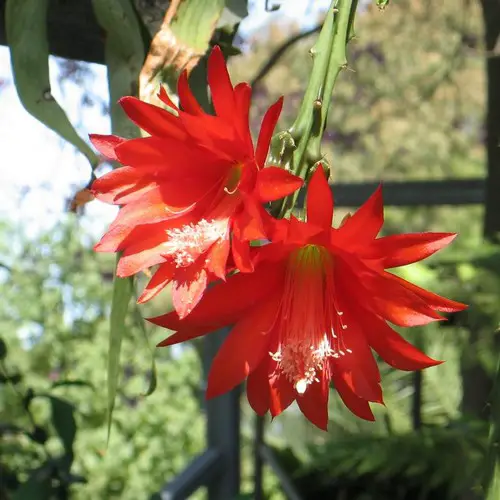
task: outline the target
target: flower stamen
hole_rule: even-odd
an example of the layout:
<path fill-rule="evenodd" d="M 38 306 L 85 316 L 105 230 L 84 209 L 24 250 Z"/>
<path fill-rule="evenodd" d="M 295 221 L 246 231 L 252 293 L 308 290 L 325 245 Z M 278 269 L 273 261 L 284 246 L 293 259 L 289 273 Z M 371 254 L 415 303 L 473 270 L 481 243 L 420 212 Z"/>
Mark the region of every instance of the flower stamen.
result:
<path fill-rule="evenodd" d="M 319 377 L 327 367 L 329 358 L 337 358 L 353 352 L 346 347 L 341 333 L 348 328 L 342 318 L 344 314 L 337 306 L 333 285 L 333 263 L 331 255 L 325 248 L 317 245 L 306 245 L 290 255 L 285 285 L 285 293 L 281 308 L 279 331 L 280 341 L 277 351 L 269 355 L 278 364 L 277 368 L 293 385 L 298 394 L 304 394 L 310 384 L 319 381 Z"/>
<path fill-rule="evenodd" d="M 166 250 L 163 255 L 172 257 L 178 267 L 185 267 L 191 264 L 215 242 L 226 237 L 228 229 L 228 221 L 223 219 L 221 220 L 211 220 L 201 219 L 197 224 L 191 223 L 178 228 L 170 229 L 166 231 L 167 239 L 163 245 Z"/>

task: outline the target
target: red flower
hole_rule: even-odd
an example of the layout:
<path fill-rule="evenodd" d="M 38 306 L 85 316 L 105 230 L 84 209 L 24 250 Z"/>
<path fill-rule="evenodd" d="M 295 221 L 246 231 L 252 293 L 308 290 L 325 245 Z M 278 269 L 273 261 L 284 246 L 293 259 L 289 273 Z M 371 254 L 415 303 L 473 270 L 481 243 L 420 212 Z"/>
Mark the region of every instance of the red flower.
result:
<path fill-rule="evenodd" d="M 281 240 L 255 250 L 255 271 L 251 274 L 237 274 L 210 289 L 189 316 L 182 321 L 175 312 L 152 319 L 153 323 L 178 331 L 158 345 L 165 346 L 192 339 L 227 325 L 235 325 L 214 360 L 208 382 L 207 397 L 219 396 L 248 378 L 247 393 L 250 404 L 260 416 L 270 410 L 272 416 L 278 415 L 295 400 L 306 417 L 321 429 L 327 428 L 329 384 L 331 380 L 349 410 L 363 419 L 374 420 L 369 402 L 383 403 L 379 371 L 371 349 L 377 352 L 389 365 L 402 370 L 417 370 L 439 364 L 408 343 L 388 325 L 387 321 L 400 326 L 416 326 L 443 319 L 437 312 L 459 311 L 467 306 L 431 293 L 389 273 L 386 269 L 422 260 L 451 242 L 456 235 L 447 233 L 406 234 L 376 238 L 383 223 L 383 205 L 380 187 L 363 206 L 338 229 L 331 228 L 333 199 L 322 169 L 318 169 L 310 182 L 307 200 L 307 223 L 296 220 L 279 221 Z"/>
<path fill-rule="evenodd" d="M 248 245 L 248 240 L 266 237 L 265 210 L 261 204 L 287 196 L 302 185 L 301 179 L 277 167 L 263 168 L 272 135 L 282 107 L 282 99 L 269 108 L 264 118 L 255 151 L 249 129 L 249 110 L 251 90 L 248 84 L 242 82 L 233 89 L 221 51 L 217 46 L 212 52 L 208 64 L 208 79 L 216 115 L 205 114 L 189 89 L 186 72 L 181 75 L 178 85 L 180 108 L 174 105 L 164 90 L 160 90 L 159 98 L 174 111 L 165 110 L 132 97 L 122 98 L 120 103 L 131 120 L 148 133 L 150 137 L 127 140 L 114 136 L 91 135 L 92 143 L 103 155 L 124 165 L 93 182 L 92 191 L 102 201 L 122 206 L 117 217 L 95 249 L 104 252 L 123 252 L 117 268 L 118 276 L 128 276 L 155 265 L 161 264 L 138 301 L 143 302 L 152 298 L 169 282 L 173 281 L 173 300 L 180 317 L 187 315 L 201 297 L 209 280 L 215 277 L 224 279 L 230 247 L 236 266 L 243 271 L 252 271 Z"/>

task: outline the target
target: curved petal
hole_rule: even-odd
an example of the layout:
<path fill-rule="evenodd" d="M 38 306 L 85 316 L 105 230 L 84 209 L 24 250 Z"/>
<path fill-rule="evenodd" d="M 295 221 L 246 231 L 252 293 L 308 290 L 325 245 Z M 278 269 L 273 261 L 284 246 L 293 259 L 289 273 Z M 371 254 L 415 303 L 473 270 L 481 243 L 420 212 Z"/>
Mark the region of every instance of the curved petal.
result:
<path fill-rule="evenodd" d="M 293 403 L 297 394 L 291 383 L 282 375 L 278 375 L 269 380 L 270 388 L 270 413 L 273 418 L 280 414 Z"/>
<path fill-rule="evenodd" d="M 165 105 L 178 112 L 179 110 L 177 106 L 175 104 L 170 98 L 163 85 L 161 85 L 158 93 L 157 96 Z"/>
<path fill-rule="evenodd" d="M 118 263 L 116 270 L 116 275 L 120 277 L 127 277 L 153 266 L 161 263 L 165 261 L 165 259 L 161 254 L 161 247 L 159 244 L 158 246 L 136 251 L 135 247 L 128 247 L 124 252 Z"/>
<path fill-rule="evenodd" d="M 456 237 L 457 233 L 412 233 L 410 234 L 400 234 L 388 236 L 376 239 L 371 246 L 367 248 L 366 257 L 371 258 L 380 259 L 384 268 L 390 268 L 404 266 L 422 260 L 426 258 L 450 244 Z"/>
<path fill-rule="evenodd" d="M 102 201 L 109 203 L 113 203 L 116 197 L 122 193 L 134 188 L 143 176 L 139 170 L 132 167 L 121 167 L 113 170 L 98 178 L 92 183 L 91 190 L 94 195 L 95 196 Z"/>
<path fill-rule="evenodd" d="M 262 168 L 265 164 L 270 145 L 271 139 L 283 106 L 283 96 L 275 103 L 270 107 L 269 107 L 263 119 L 256 147 L 255 158 L 258 166 Z"/>
<path fill-rule="evenodd" d="M 235 120 L 235 102 L 233 88 L 227 68 L 225 60 L 220 47 L 215 46 L 212 51 L 208 59 L 207 72 L 208 82 L 211 92 L 212 100 L 216 114 L 228 120 Z"/>
<path fill-rule="evenodd" d="M 214 359 L 208 376 L 207 399 L 221 395 L 243 382 L 250 373 L 255 370 L 264 356 L 268 355 L 269 333 L 274 325 L 279 307 L 280 298 L 277 293 L 272 297 L 259 303 L 253 310 L 248 312 L 231 330 Z"/>
<path fill-rule="evenodd" d="M 146 302 L 150 300 L 156 296 L 160 291 L 164 289 L 167 284 L 173 279 L 176 267 L 172 262 L 166 262 L 161 264 L 142 292 L 137 301 L 137 303 L 141 304 Z"/>
<path fill-rule="evenodd" d="M 335 278 L 346 299 L 360 304 L 377 315 L 399 326 L 418 326 L 445 319 L 434 311 L 426 302 L 414 293 L 392 280 L 386 278 L 365 265 L 361 260 L 345 254 L 337 257 L 335 269 Z"/>
<path fill-rule="evenodd" d="M 230 247 L 229 234 L 226 238 L 221 238 L 214 242 L 206 254 L 205 264 L 208 271 L 212 273 L 220 279 L 224 280 L 227 273 L 227 263 Z"/>
<path fill-rule="evenodd" d="M 242 200 L 243 202 L 241 209 L 233 216 L 233 230 L 237 237 L 242 241 L 249 241 L 262 239 L 266 239 L 267 235 L 265 231 L 265 219 L 268 215 L 263 206 L 250 196 L 243 196 Z"/>
<path fill-rule="evenodd" d="M 334 238 L 339 241 L 339 244 L 346 245 L 366 245 L 366 242 L 375 238 L 382 227 L 384 221 L 383 210 L 382 186 L 379 186 L 375 192 L 370 197 L 355 213 L 348 218 L 342 226 L 333 232 Z"/>
<path fill-rule="evenodd" d="M 283 270 L 279 269 L 273 264 L 258 267 L 253 273 L 246 274 L 238 273 L 228 277 L 226 282 L 216 284 L 207 290 L 198 305 L 187 318 L 181 321 L 175 312 L 153 318 L 148 319 L 151 323 L 173 330 L 180 330 L 189 326 L 205 327 L 209 331 L 233 324 L 247 311 L 274 291 L 281 288 L 284 277 Z"/>
<path fill-rule="evenodd" d="M 266 202 L 278 200 L 293 193 L 303 185 L 303 180 L 299 177 L 292 174 L 281 168 L 270 166 L 259 171 L 257 175 L 255 190 L 260 201 L 264 203 Z"/>
<path fill-rule="evenodd" d="M 203 268 L 204 264 L 204 256 L 202 255 L 199 259 L 189 266 L 184 268 L 177 268 L 173 281 L 172 292 L 172 301 L 176 312 L 181 320 L 187 316 L 195 307 L 201 299 L 206 289 L 208 282 L 206 270 Z"/>
<path fill-rule="evenodd" d="M 352 413 L 360 418 L 370 421 L 375 421 L 375 418 L 367 401 L 359 397 L 353 392 L 340 375 L 334 372 L 333 377 L 334 386 L 345 405 Z"/>
<path fill-rule="evenodd" d="M 309 183 L 307 194 L 307 221 L 311 223 L 326 229 L 331 228 L 332 224 L 334 205 L 333 196 L 323 169 L 320 165 L 313 174 Z"/>
<path fill-rule="evenodd" d="M 157 344 L 157 347 L 166 347 L 180 343 L 189 341 L 214 332 L 217 330 L 212 330 L 202 327 L 196 327 L 186 326 L 186 327 L 178 331 Z"/>
<path fill-rule="evenodd" d="M 252 158 L 254 157 L 253 142 L 249 126 L 251 98 L 252 88 L 246 83 L 240 83 L 234 88 L 235 103 L 236 109 L 234 118 L 236 127 L 237 127 L 241 139 L 245 145 L 248 157 Z"/>
<path fill-rule="evenodd" d="M 247 384 L 247 398 L 251 407 L 258 415 L 262 416 L 269 410 L 270 404 L 269 377 L 269 359 L 265 354 L 261 361 L 255 369 L 249 374 Z"/>
<path fill-rule="evenodd" d="M 186 71 L 183 71 L 179 76 L 177 89 L 180 103 L 183 111 L 191 115 L 203 115 L 205 114 L 202 108 L 197 101 L 191 91 L 188 80 L 188 75 Z"/>
<path fill-rule="evenodd" d="M 442 361 L 435 360 L 429 357 L 404 339 L 388 325 L 383 321 L 373 316 L 369 320 L 366 318 L 364 330 L 369 344 L 387 364 L 397 369 L 407 371 L 419 370 L 433 366 L 440 365 Z"/>
<path fill-rule="evenodd" d="M 145 102 L 131 96 L 121 97 L 119 102 L 127 115 L 137 126 L 152 136 L 171 137 L 181 141 L 186 138 L 186 134 L 183 128 L 182 123 L 179 119 L 171 113 L 157 106 Z"/>
<path fill-rule="evenodd" d="M 116 161 L 117 157 L 115 152 L 115 148 L 119 145 L 127 141 L 128 140 L 114 135 L 108 135 L 90 134 L 89 138 L 94 147 L 104 156 L 110 160 Z"/>
<path fill-rule="evenodd" d="M 233 259 L 236 266 L 241 272 L 246 273 L 250 273 L 254 271 L 254 267 L 251 256 L 250 251 L 250 246 L 248 242 L 242 241 L 233 233 L 233 236 L 231 246 Z"/>
<path fill-rule="evenodd" d="M 110 226 L 110 231 L 119 226 L 136 226 L 144 224 L 151 224 L 171 219 L 178 219 L 182 216 L 192 211 L 196 206 L 193 200 L 173 200 L 177 202 L 187 202 L 184 206 L 180 205 L 172 206 L 166 201 L 169 196 L 173 196 L 180 193 L 174 190 L 176 183 L 170 186 L 166 185 L 157 186 L 146 192 L 136 201 L 123 206 L 120 210 L 117 216 Z M 203 191 L 193 182 L 189 187 L 198 188 L 199 192 Z M 188 196 L 193 195 L 194 199 L 199 193 L 182 193 Z"/>
<path fill-rule="evenodd" d="M 297 404 L 304 415 L 308 420 L 319 428 L 326 431 L 328 426 L 328 405 L 329 389 L 325 377 L 322 377 L 322 381 L 313 383 L 308 386 L 304 394 L 296 396 Z"/>
<path fill-rule="evenodd" d="M 422 288 L 416 285 L 390 273 L 384 273 L 384 277 L 399 284 L 419 297 L 430 307 L 435 311 L 446 312 L 456 312 L 461 311 L 467 308 L 467 305 L 438 295 Z"/>
<path fill-rule="evenodd" d="M 331 363 L 332 370 L 340 374 L 343 379 L 349 386 L 354 393 L 361 398 L 366 400 L 378 402 L 382 402 L 382 391 L 380 385 L 380 375 L 378 367 L 371 350 L 364 335 L 359 328 L 357 315 L 354 315 L 345 303 L 344 305 L 340 304 L 344 313 L 336 333 L 337 337 L 336 340 L 339 356 L 331 359 Z"/>

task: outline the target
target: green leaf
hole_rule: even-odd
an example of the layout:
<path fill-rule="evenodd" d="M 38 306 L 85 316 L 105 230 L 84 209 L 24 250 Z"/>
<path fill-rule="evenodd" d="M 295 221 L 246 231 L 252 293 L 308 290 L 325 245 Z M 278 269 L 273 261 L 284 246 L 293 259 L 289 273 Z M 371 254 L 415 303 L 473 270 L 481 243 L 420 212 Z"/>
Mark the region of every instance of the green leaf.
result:
<path fill-rule="evenodd" d="M 139 136 L 139 131 L 132 121 L 128 119 L 118 102 L 121 97 L 129 95 L 138 96 L 138 80 L 146 52 L 142 39 L 139 21 L 130 0 L 92 0 L 93 9 L 98 23 L 106 33 L 105 48 L 105 59 L 107 67 L 110 96 L 112 129 L 113 133 L 129 138 Z"/>
<path fill-rule="evenodd" d="M 29 113 L 76 147 L 86 156 L 93 168 L 98 165 L 98 158 L 89 146 L 77 133 L 63 110 L 54 98 L 51 92 L 48 61 L 49 53 L 46 19 L 49 0 L 7 0 L 5 14 L 6 36 L 10 51 L 14 79 L 17 91 L 21 102 Z"/>
<path fill-rule="evenodd" d="M 52 422 L 57 433 L 63 444 L 67 456 L 73 456 L 73 445 L 76 433 L 76 424 L 74 416 L 74 407 L 68 402 L 62 399 L 52 396 L 47 396 L 49 399 L 51 404 L 52 418 Z"/>
<path fill-rule="evenodd" d="M 155 349 L 151 347 L 149 342 L 148 333 L 145 326 L 144 320 L 142 316 L 139 308 L 137 304 L 135 304 L 134 311 L 134 317 L 138 327 L 139 327 L 151 356 L 151 376 L 148 388 L 147 389 L 143 396 L 146 397 L 154 393 L 156 389 L 157 385 L 157 374 L 155 358 Z"/>
<path fill-rule="evenodd" d="M 125 321 L 130 300 L 132 296 L 133 289 L 132 284 L 132 278 L 123 278 L 115 277 L 114 281 L 110 322 L 110 329 L 107 376 L 108 402 L 108 443 L 110 437 L 111 425 L 120 369 L 120 355 L 122 340 L 125 329 Z"/>

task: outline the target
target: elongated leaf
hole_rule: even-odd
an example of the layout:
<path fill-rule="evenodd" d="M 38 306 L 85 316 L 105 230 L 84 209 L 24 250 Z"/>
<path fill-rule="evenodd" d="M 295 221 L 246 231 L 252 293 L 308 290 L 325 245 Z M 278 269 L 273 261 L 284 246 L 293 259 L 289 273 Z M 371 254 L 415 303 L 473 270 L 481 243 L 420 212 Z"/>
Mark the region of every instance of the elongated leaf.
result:
<path fill-rule="evenodd" d="M 52 396 L 48 396 L 51 404 L 52 422 L 57 433 L 63 444 L 67 456 L 73 457 L 73 445 L 76 434 L 76 424 L 74 414 L 74 407 L 68 402 L 62 399 Z"/>
<path fill-rule="evenodd" d="M 108 76 L 112 129 L 113 133 L 128 138 L 139 136 L 139 132 L 136 126 L 127 118 L 118 101 L 121 97 L 130 95 L 137 96 L 139 75 L 146 52 L 142 39 L 139 22 L 136 16 L 130 0 L 92 0 L 93 9 L 99 24 L 106 33 L 105 50 L 105 60 L 108 71 Z"/>
<path fill-rule="evenodd" d="M 141 331 L 145 341 L 147 347 L 150 352 L 151 358 L 151 376 L 148 388 L 147 389 L 143 396 L 146 397 L 152 394 L 156 390 L 157 384 L 157 377 L 155 357 L 155 349 L 151 347 L 151 345 L 149 342 L 148 333 L 142 316 L 139 308 L 137 303 L 134 308 L 134 315 L 137 325 Z"/>
<path fill-rule="evenodd" d="M 130 0 L 92 0 L 93 8 L 97 19 L 102 28 L 106 31 L 105 58 L 108 70 L 108 75 L 111 109 L 112 130 L 115 134 L 129 138 L 139 136 L 139 129 L 128 119 L 118 103 L 119 98 L 128 95 L 136 95 L 138 88 L 138 77 L 145 54 L 145 50 L 141 36 L 140 27 Z M 131 296 L 133 291 L 132 278 L 123 279 L 115 277 L 113 288 L 113 293 L 111 314 L 107 377 L 108 403 L 108 443 L 110 437 L 111 425 L 120 369 L 120 355 L 122 339 L 125 329 L 125 321 Z"/>
<path fill-rule="evenodd" d="M 63 110 L 52 95 L 49 77 L 49 49 L 47 39 L 46 17 L 49 0 L 7 0 L 6 7 L 6 35 L 10 50 L 15 85 L 21 102 L 28 112 L 48 127 L 79 149 L 88 159 L 93 168 L 99 163 L 97 157 L 84 140 L 79 137 Z"/>
<path fill-rule="evenodd" d="M 115 277 L 113 290 L 112 305 L 110 321 L 110 330 L 108 360 L 107 382 L 108 398 L 108 442 L 110 435 L 112 417 L 115 401 L 120 369 L 120 356 L 122 340 L 125 330 L 125 321 L 133 289 L 132 284 L 132 278 L 123 278 Z"/>

